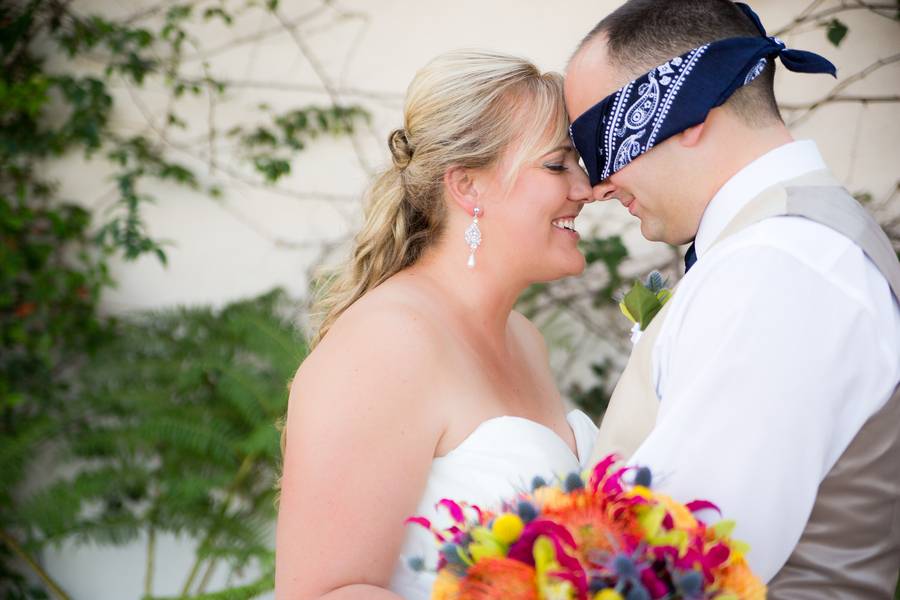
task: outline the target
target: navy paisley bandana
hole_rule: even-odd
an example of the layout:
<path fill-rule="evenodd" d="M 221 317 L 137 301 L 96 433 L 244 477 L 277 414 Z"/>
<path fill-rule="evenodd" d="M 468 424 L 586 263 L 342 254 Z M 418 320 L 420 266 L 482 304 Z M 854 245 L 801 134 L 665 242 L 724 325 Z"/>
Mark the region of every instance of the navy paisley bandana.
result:
<path fill-rule="evenodd" d="M 737 2 L 737 6 L 753 21 L 760 33 L 760 37 L 739 37 L 720 40 L 697 47 L 658 66 L 602 100 L 576 119 L 570 126 L 571 140 L 581 155 L 592 185 L 601 182 L 662 141 L 704 121 L 710 110 L 721 105 L 740 87 L 749 83 L 761 74 L 770 58 L 777 56 L 788 70 L 806 73 L 826 73 L 836 76 L 836 69 L 830 61 L 815 53 L 787 48 L 779 38 L 767 36 L 758 16 L 745 4 Z"/>

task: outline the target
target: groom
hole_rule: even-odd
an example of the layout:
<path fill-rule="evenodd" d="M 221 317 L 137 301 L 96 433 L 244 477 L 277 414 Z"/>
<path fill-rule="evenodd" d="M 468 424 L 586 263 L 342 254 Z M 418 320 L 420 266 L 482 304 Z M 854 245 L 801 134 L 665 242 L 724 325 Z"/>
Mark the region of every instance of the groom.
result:
<path fill-rule="evenodd" d="M 638 218 L 646 239 L 690 246 L 686 258 L 687 271 L 672 298 L 642 334 L 614 394 L 600 433 L 594 458 L 615 450 L 634 463 L 650 466 L 657 478 L 653 486 L 681 500 L 710 499 L 739 524 L 734 536 L 750 543 L 749 563 L 770 586 L 770 598 L 890 598 L 896 585 L 900 558 L 900 265 L 889 241 L 872 219 L 829 173 L 813 141 L 794 141 L 780 117 L 772 88 L 776 62 L 797 73 L 834 73 L 834 66 L 819 55 L 787 48 L 778 38 L 769 38 L 750 7 L 725 0 L 629 0 L 588 33 L 566 70 L 566 102 L 573 121 L 571 131 L 598 200 L 616 199 Z"/>

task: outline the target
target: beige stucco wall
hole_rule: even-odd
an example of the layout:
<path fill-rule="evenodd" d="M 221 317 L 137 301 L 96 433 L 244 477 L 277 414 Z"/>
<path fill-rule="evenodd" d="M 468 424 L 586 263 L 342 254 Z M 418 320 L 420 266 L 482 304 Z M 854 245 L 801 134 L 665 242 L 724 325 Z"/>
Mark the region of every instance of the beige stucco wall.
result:
<path fill-rule="evenodd" d="M 113 274 L 120 284 L 106 296 L 106 310 L 121 311 L 186 303 L 221 303 L 282 285 L 299 297 L 306 292 L 309 266 L 316 260 L 322 242 L 341 238 L 359 222 L 358 197 L 368 179 L 347 140 L 322 140 L 296 159 L 294 174 L 275 189 L 245 184 L 209 166 L 209 145 L 204 138 L 208 123 L 208 102 L 202 98 L 186 100 L 182 114 L 192 123 L 189 132 L 173 134 L 173 156 L 196 167 L 205 181 L 221 183 L 226 196 L 218 201 L 166 185 L 150 190 L 159 201 L 145 210 L 153 235 L 170 240 L 168 268 L 148 256 L 130 264 L 116 262 Z M 458 47 L 484 47 L 525 55 L 547 69 L 562 69 L 574 45 L 599 17 L 619 4 L 615 1 L 573 0 L 564 3 L 515 0 L 341 0 L 299 29 L 338 90 L 356 90 L 341 95 L 345 101 L 363 103 L 373 114 L 372 128 L 358 136 L 366 162 L 377 166 L 388 158 L 383 142 L 389 130 L 400 125 L 403 91 L 415 72 L 430 56 Z M 888 196 L 898 183 L 900 123 L 897 104 L 829 104 L 793 132 L 799 138 L 814 138 L 836 175 L 853 190 L 868 190 L 878 198 Z M 328 101 L 316 76 L 290 36 L 282 31 L 210 58 L 210 67 L 218 77 L 257 82 L 254 86 L 232 88 L 215 110 L 218 130 L 260 118 L 256 105 L 267 101 L 275 110 Z M 144 559 L 142 544 L 122 549 L 61 548 L 44 556 L 51 571 L 76 598 L 96 600 L 139 598 Z M 833 59 L 844 78 L 878 58 L 900 53 L 897 23 L 856 10 L 843 17 L 851 31 L 838 52 L 828 44 L 820 28 L 785 37 L 789 45 L 822 52 Z M 73 157 L 52 168 L 67 195 L 94 207 L 107 206 L 112 198 L 107 169 Z M 153 82 L 132 96 L 123 86 L 116 93 L 122 108 L 115 121 L 122 130 L 143 130 L 147 125 L 144 112 L 159 120 L 167 98 Z M 160 542 L 155 593 L 176 594 L 192 557 L 189 544 L 166 538 Z M 585 217 L 603 234 L 629 227 L 632 253 L 640 257 L 660 250 L 639 237 L 630 218 L 619 205 L 587 207 Z M 785 103 L 802 103 L 823 97 L 835 82 L 828 77 L 798 75 L 779 70 L 778 94 Z M 273 19 L 257 14 L 241 21 L 236 31 L 213 25 L 198 31 L 206 47 L 216 47 L 231 38 L 277 26 Z M 900 94 L 900 64 L 894 64 L 848 89 L 847 94 Z M 760 0 L 755 5 L 771 32 L 781 27 L 805 6 L 807 2 Z M 107 0 L 75 0 L 75 10 L 131 13 L 140 3 Z M 224 142 L 216 144 L 217 162 L 249 175 L 233 158 L 233 147 Z M 287 18 L 312 10 L 316 2 L 281 0 Z M 201 136 L 197 144 L 184 141 Z"/>

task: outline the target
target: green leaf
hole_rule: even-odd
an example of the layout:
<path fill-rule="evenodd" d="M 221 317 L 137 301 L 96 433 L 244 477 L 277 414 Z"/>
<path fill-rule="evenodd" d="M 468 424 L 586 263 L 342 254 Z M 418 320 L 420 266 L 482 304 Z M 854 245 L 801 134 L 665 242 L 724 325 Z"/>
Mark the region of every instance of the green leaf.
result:
<path fill-rule="evenodd" d="M 835 18 L 826 24 L 826 35 L 828 39 L 834 46 L 838 47 L 846 36 L 849 30 L 847 26 L 841 21 Z"/>
<path fill-rule="evenodd" d="M 628 311 L 632 316 L 640 325 L 641 330 L 645 330 L 653 318 L 659 311 L 662 307 L 662 304 L 657 296 L 647 288 L 641 282 L 635 282 L 632 288 L 624 297 L 623 302 Z"/>
<path fill-rule="evenodd" d="M 731 536 L 736 526 L 736 522 L 732 520 L 722 520 L 714 525 L 712 529 L 717 538 L 722 538 Z"/>

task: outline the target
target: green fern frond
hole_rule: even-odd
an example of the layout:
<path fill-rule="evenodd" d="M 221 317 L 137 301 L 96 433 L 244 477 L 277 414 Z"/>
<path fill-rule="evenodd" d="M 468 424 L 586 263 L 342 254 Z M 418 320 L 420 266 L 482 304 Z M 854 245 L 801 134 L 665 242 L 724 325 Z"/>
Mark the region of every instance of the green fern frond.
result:
<path fill-rule="evenodd" d="M 182 596 L 164 597 L 153 597 L 145 596 L 141 600 L 251 600 L 260 596 L 274 589 L 274 570 L 265 574 L 254 582 L 242 586 L 238 586 L 217 592 L 209 593 L 186 597 Z"/>
<path fill-rule="evenodd" d="M 50 419 L 46 417 L 37 417 L 26 421 L 17 423 L 17 430 L 15 435 L 8 435 L 0 436 L 0 480 L 3 484 L 0 488 L 0 506 L 12 506 L 12 500 L 9 496 L 12 490 L 24 477 L 27 464 L 38 454 L 38 450 L 49 440 L 53 438 L 58 426 Z"/>

